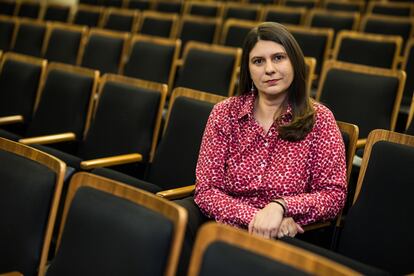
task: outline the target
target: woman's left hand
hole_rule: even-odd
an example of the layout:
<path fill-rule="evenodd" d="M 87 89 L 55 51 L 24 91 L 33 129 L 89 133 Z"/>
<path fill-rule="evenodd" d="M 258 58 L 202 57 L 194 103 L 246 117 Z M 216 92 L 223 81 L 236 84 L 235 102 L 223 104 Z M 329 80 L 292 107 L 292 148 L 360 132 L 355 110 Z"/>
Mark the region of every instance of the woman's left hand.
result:
<path fill-rule="evenodd" d="M 304 229 L 298 224 L 290 217 L 284 217 L 280 225 L 277 237 L 280 238 L 285 237 L 283 236 L 295 237 L 297 233 L 304 233 Z"/>

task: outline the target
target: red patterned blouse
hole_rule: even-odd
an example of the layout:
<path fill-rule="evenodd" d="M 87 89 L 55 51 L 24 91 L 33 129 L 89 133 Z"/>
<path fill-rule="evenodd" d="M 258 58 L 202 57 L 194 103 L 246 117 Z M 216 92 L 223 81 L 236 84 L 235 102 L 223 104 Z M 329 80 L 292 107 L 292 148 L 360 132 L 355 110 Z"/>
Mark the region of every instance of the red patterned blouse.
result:
<path fill-rule="evenodd" d="M 333 115 L 329 109 L 318 103 L 314 103 L 316 115 L 314 128 L 303 140 L 296 142 L 285 141 L 278 137 L 278 125 L 287 123 L 291 118 L 291 111 L 289 107 L 278 122 L 273 124 L 266 134 L 253 116 L 255 94 L 247 94 L 230 98 L 216 105 L 211 112 L 204 134 L 196 170 L 196 180 L 195 201 L 205 215 L 217 221 L 239 227 L 246 228 L 257 212 L 274 199 L 283 198 L 286 203 L 287 209 L 285 216 L 292 217 L 298 223 L 302 225 L 334 218 L 344 205 L 346 194 L 346 165 L 343 140 Z"/>

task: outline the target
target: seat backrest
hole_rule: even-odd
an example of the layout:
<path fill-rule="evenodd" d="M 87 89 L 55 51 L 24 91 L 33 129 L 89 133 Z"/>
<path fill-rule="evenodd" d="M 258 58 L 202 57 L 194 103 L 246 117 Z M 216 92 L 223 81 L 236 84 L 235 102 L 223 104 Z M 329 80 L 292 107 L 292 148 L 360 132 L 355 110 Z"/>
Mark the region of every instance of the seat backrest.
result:
<path fill-rule="evenodd" d="M 332 28 L 336 34 L 342 30 L 356 30 L 359 25 L 360 17 L 360 13 L 356 12 L 352 13 L 350 12 L 330 11 L 322 9 L 312 9 L 308 14 L 306 25 L 311 27 L 328 28 Z"/>
<path fill-rule="evenodd" d="M 127 7 L 130 9 L 137 9 L 141 11 L 149 10 L 151 7 L 152 2 L 145 0 L 131 0 L 127 1 Z"/>
<path fill-rule="evenodd" d="M 413 226 L 412 222 L 409 218 L 414 211 L 414 206 L 411 202 L 411 196 L 414 191 L 413 181 L 414 177 L 414 136 L 407 135 L 383 130 L 374 130 L 368 137 L 364 153 L 354 199 L 354 204 L 348 212 L 345 224 L 340 236 L 338 247 L 340 253 L 367 264 L 375 266 L 399 275 L 410 273 L 414 269 L 412 258 L 407 252 L 414 246 L 414 239 L 408 230 Z M 383 222 L 393 222 L 387 227 Z"/>
<path fill-rule="evenodd" d="M 223 12 L 223 3 L 221 2 L 213 2 L 193 1 L 189 1 L 184 4 L 183 14 L 190 15 L 200 16 L 211 17 L 221 17 Z"/>
<path fill-rule="evenodd" d="M 70 20 L 70 24 L 71 23 L 79 25 L 85 25 L 89 27 L 96 27 L 99 25 L 103 11 L 103 7 L 94 6 L 90 6 L 81 4 L 79 4 L 73 16 Z"/>
<path fill-rule="evenodd" d="M 245 38 L 252 28 L 256 27 L 258 24 L 258 22 L 252 21 L 243 20 L 235 19 L 229 19 L 225 22 L 220 41 L 222 45 L 233 47 L 237 47 L 242 48 Z"/>
<path fill-rule="evenodd" d="M 47 260 L 57 210 L 62 189 L 66 165 L 61 161 L 47 154 L 21 144 L 0 138 L 0 191 L 0 217 L 2 224 L 0 231 L 0 272 L 12 271 L 19 271 L 25 275 L 36 275 L 39 268 L 39 275 L 43 275 Z"/>
<path fill-rule="evenodd" d="M 226 98 L 224 97 L 184 88 L 176 88 L 174 91 L 170 100 L 166 122 L 160 143 L 156 150 L 147 179 L 150 183 L 154 183 L 164 189 L 168 189 L 195 184 L 195 170 L 204 129 L 213 106 Z"/>
<path fill-rule="evenodd" d="M 43 20 L 47 21 L 51 21 L 66 22 L 68 21 L 71 11 L 71 7 L 67 5 L 55 4 L 47 4 L 43 16 Z"/>
<path fill-rule="evenodd" d="M 276 275 L 359 275 L 356 271 L 319 255 L 280 241 L 263 239 L 236 228 L 213 222 L 209 222 L 202 226 L 198 232 L 193 252 L 189 270 L 189 276 L 196 276 L 201 275 L 205 276 L 222 275 L 261 275 L 265 276 Z"/>
<path fill-rule="evenodd" d="M 402 69 L 406 72 L 407 76 L 413 76 L 414 72 L 414 38 L 411 38 L 407 43 L 403 58 Z M 402 107 L 406 107 L 410 106 L 411 103 L 414 98 L 414 78 L 410 77 L 408 77 L 405 84 L 403 96 L 401 104 Z"/>
<path fill-rule="evenodd" d="M 10 48 L 13 37 L 14 31 L 16 24 L 16 19 L 14 18 L 4 16 L 0 16 L 0 49 L 4 51 L 6 51 Z"/>
<path fill-rule="evenodd" d="M 44 47 L 43 52 L 46 59 L 50 62 L 52 61 L 75 65 L 80 63 L 80 50 L 81 46 L 86 38 L 87 30 L 87 26 L 79 26 L 66 24 L 54 23 L 49 25 L 45 36 Z"/>
<path fill-rule="evenodd" d="M 347 62 L 391 69 L 396 69 L 399 62 L 400 52 L 402 41 L 401 36 L 389 36 L 374 34 L 369 34 L 351 31 L 341 31 L 337 36 L 332 56 L 333 59 Z"/>
<path fill-rule="evenodd" d="M 122 58 L 125 53 L 127 42 L 130 34 L 100 29 L 90 29 L 85 46 L 82 50 L 81 66 L 94 69 L 99 70 L 101 74 L 110 73 L 118 73 L 122 65 Z"/>
<path fill-rule="evenodd" d="M 276 22 L 283 24 L 300 25 L 304 23 L 305 16 L 307 12 L 306 8 L 300 7 L 296 7 L 274 6 L 269 5 L 264 8 L 263 16 L 261 21 L 265 21 Z"/>
<path fill-rule="evenodd" d="M 1 1 L 0 2 L 0 14 L 3 15 L 13 16 L 15 12 L 17 5 L 16 1 L 10 0 L 3 0 Z"/>
<path fill-rule="evenodd" d="M 223 13 L 223 19 L 225 20 L 230 18 L 255 21 L 260 19 L 261 18 L 262 10 L 262 5 L 258 4 L 251 4 L 232 2 L 226 2 Z"/>
<path fill-rule="evenodd" d="M 303 7 L 307 9 L 311 9 L 316 7 L 319 1 L 317 0 L 282 0 L 283 5 L 290 7 Z"/>
<path fill-rule="evenodd" d="M 41 11 L 42 7 L 40 2 L 30 1 L 23 1 L 19 3 L 17 7 L 18 7 L 15 11 L 15 15 L 19 17 L 23 17 L 35 19 L 38 19 L 41 13 Z"/>
<path fill-rule="evenodd" d="M 337 121 L 338 128 L 340 129 L 344 143 L 345 147 L 346 154 L 347 174 L 347 178 L 349 182 L 349 180 L 352 168 L 353 160 L 356 148 L 356 144 L 358 139 L 359 133 L 359 129 L 357 125 L 344 122 L 340 121 Z"/>
<path fill-rule="evenodd" d="M 47 272 L 47 276 L 60 275 L 133 275 L 174 276 L 176 270 L 187 221 L 187 213 L 183 208 L 169 201 L 160 198 L 148 192 L 99 176 L 83 173 L 79 173 L 73 176 L 66 199 L 59 237 L 57 253 Z"/>
<path fill-rule="evenodd" d="M 140 14 L 139 10 L 134 10 L 115 8 L 108 8 L 104 10 L 103 18 L 100 23 L 100 27 L 107 29 L 118 31 L 130 32 L 135 33 L 137 30 Z"/>
<path fill-rule="evenodd" d="M 237 76 L 237 69 L 240 64 L 241 56 L 241 49 L 217 45 L 211 45 L 195 42 L 189 42 L 186 47 L 183 56 L 183 64 L 180 69 L 175 85 L 175 87 L 184 87 L 203 91 L 224 96 L 233 96 L 235 83 Z"/>
<path fill-rule="evenodd" d="M 163 13 L 152 11 L 144 11 L 142 14 L 142 18 L 139 25 L 138 32 L 141 34 L 161 37 L 168 38 L 175 38 L 177 33 L 178 21 L 179 18 L 177 14 L 171 13 Z"/>
<path fill-rule="evenodd" d="M 181 14 L 184 6 L 183 1 L 179 0 L 156 0 L 158 1 L 154 1 L 152 8 L 154 10 L 159 12 L 170 13 Z"/>
<path fill-rule="evenodd" d="M 172 87 L 176 69 L 175 62 L 178 58 L 180 52 L 181 46 L 180 40 L 166 39 L 158 37 L 150 37 L 139 35 L 135 35 L 132 39 L 129 49 L 130 53 L 129 53 L 124 66 L 121 71 L 123 75 L 150 81 L 167 84 L 169 88 Z"/>
<path fill-rule="evenodd" d="M 44 40 L 44 36 L 46 32 L 46 28 L 47 24 L 43 22 L 29 20 L 27 19 L 19 19 L 17 23 L 11 49 L 12 51 L 33 56 L 37 56 L 40 57 L 42 53 L 42 48 Z"/>
<path fill-rule="evenodd" d="M 322 102 L 328 106 L 334 114 L 336 119 L 354 124 L 359 127 L 360 138 L 366 138 L 371 130 L 378 128 L 394 130 L 402 95 L 406 74 L 400 70 L 392 70 L 353 64 L 331 60 L 326 62 L 322 74 L 318 88 L 316 99 Z"/>
<path fill-rule="evenodd" d="M 49 63 L 45 76 L 41 82 L 40 89 L 41 93 L 40 100 L 35 106 L 35 111 L 32 121 L 27 130 L 26 136 L 30 137 L 35 136 L 62 133 L 69 132 L 73 132 L 79 140 L 82 136 L 86 123 L 91 115 L 92 107 L 92 100 L 96 89 L 99 73 L 94 70 L 58 63 Z"/>
<path fill-rule="evenodd" d="M 25 126 L 30 123 L 35 102 L 39 94 L 39 83 L 46 70 L 46 60 L 22 55 L 10 52 L 4 54 L 1 60 L 0 67 L 0 117 L 3 116 L 22 115 Z"/>
<path fill-rule="evenodd" d="M 162 114 L 167 93 L 167 87 L 166 85 L 115 75 L 107 74 L 102 77 L 100 81 L 98 99 L 95 112 L 83 143 L 81 144 L 78 155 L 85 160 L 106 157 L 116 155 L 134 153 L 139 153 L 143 155 L 143 160 L 148 162 L 149 156 L 153 154 L 158 138 Z"/>
<path fill-rule="evenodd" d="M 322 4 L 325 9 L 335 11 L 362 12 L 364 11 L 365 3 L 364 1 L 349 1 L 335 0 L 325 0 Z"/>
<path fill-rule="evenodd" d="M 381 15 L 400 16 L 409 17 L 413 15 L 414 9 L 412 2 L 408 3 L 390 2 L 383 2 L 369 1 L 368 4 L 367 9 L 367 13 L 377 14 Z"/>

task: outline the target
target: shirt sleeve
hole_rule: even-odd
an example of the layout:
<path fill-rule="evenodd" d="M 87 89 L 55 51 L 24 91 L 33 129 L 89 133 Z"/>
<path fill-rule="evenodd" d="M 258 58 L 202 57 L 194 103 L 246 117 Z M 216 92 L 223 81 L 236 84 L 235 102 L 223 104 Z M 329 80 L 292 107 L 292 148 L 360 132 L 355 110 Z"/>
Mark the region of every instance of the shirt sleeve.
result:
<path fill-rule="evenodd" d="M 227 102 L 223 102 L 215 106 L 208 120 L 204 133 L 200 150 L 196 171 L 196 187 L 194 200 L 204 214 L 210 218 L 223 223 L 243 228 L 247 227 L 250 222 L 258 210 L 258 209 L 226 193 L 224 185 L 225 177 L 225 165 L 228 154 L 231 131 L 231 120 L 226 107 Z"/>
<path fill-rule="evenodd" d="M 319 221 L 324 221 L 335 218 L 343 207 L 345 202 L 347 187 L 345 149 L 341 133 L 337 125 L 333 114 L 325 107 L 319 107 L 313 132 L 312 149 L 310 160 L 311 179 L 309 185 L 308 192 L 292 196 L 287 196 L 283 198 L 287 206 L 287 211 L 286 216 L 291 216 L 298 224 L 305 225 Z"/>

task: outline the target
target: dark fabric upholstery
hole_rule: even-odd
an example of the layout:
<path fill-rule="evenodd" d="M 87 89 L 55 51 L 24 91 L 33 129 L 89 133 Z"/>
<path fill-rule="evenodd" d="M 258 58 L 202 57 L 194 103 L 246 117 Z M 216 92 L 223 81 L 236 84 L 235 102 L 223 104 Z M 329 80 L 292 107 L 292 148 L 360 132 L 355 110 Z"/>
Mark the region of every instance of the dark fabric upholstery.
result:
<path fill-rule="evenodd" d="M 26 275 L 37 275 L 37 268 L 39 264 L 43 241 L 52 198 L 55 186 L 55 173 L 48 168 L 38 163 L 14 154 L 0 150 L 0 219 L 1 223 L 0 232 L 0 273 L 17 270 Z"/>
<path fill-rule="evenodd" d="M 46 27 L 43 25 L 21 24 L 18 30 L 16 39 L 13 51 L 16 52 L 33 56 L 41 56 L 41 53 L 43 42 Z"/>
<path fill-rule="evenodd" d="M 213 43 L 214 37 L 215 32 L 217 27 L 214 23 L 209 24 L 189 21 L 184 21 L 181 33 L 179 38 L 181 39 L 182 43 L 182 48 L 184 49 L 186 42 L 191 40 L 195 41 L 204 42 L 209 44 Z"/>
<path fill-rule="evenodd" d="M 16 24 L 12 21 L 6 21 L 0 20 L 0 49 L 4 51 L 5 51 L 9 50 L 15 25 Z"/>
<path fill-rule="evenodd" d="M 200 146 L 205 126 L 209 115 L 212 109 L 213 104 L 184 97 L 178 97 L 175 101 L 169 120 L 167 128 L 157 149 L 147 180 L 163 188 L 163 190 L 195 184 L 195 170 Z"/>
<path fill-rule="evenodd" d="M 99 2 L 98 0 L 98 5 L 102 6 L 111 7 L 121 7 L 123 3 L 123 1 L 121 0 L 100 0 Z"/>
<path fill-rule="evenodd" d="M 10 140 L 17 141 L 22 138 L 22 137 L 14 133 L 8 131 L 4 129 L 0 129 L 0 137 L 2 137 Z"/>
<path fill-rule="evenodd" d="M 395 22 L 387 20 L 368 19 L 366 23 L 365 27 L 363 31 L 369 33 L 374 33 L 388 35 L 400 35 L 403 39 L 404 42 L 407 41 L 410 36 L 412 27 L 410 23 L 408 22 Z M 404 49 L 405 42 L 403 45 L 402 49 Z"/>
<path fill-rule="evenodd" d="M 71 167 L 78 171 L 79 169 L 80 171 L 80 163 L 82 159 L 78 157 L 51 147 L 42 145 L 31 145 L 34 147 L 42 151 L 50 154 L 56 157 L 61 160 L 67 164 L 67 166 Z"/>
<path fill-rule="evenodd" d="M 110 73 L 117 73 L 122 53 L 124 40 L 120 38 L 115 38 L 101 35 L 95 34 L 90 37 L 88 43 L 86 46 L 82 62 L 82 66 L 99 70 L 101 74 Z"/>
<path fill-rule="evenodd" d="M 213 243 L 208 246 L 204 254 L 199 276 L 227 275 L 232 276 L 255 275 L 267 276 L 274 275 L 310 275 L 293 267 L 292 267 L 266 257 L 229 244 L 227 243 L 218 241 Z"/>
<path fill-rule="evenodd" d="M 315 8 L 316 2 L 311 2 L 304 0 L 306 1 L 300 1 L 294 0 L 296 1 L 285 0 L 285 6 L 292 7 L 303 7 L 309 9 Z"/>
<path fill-rule="evenodd" d="M 17 15 L 19 17 L 24 17 L 36 19 L 38 18 L 40 10 L 40 3 L 33 4 L 31 3 L 25 3 L 23 2 L 20 6 L 20 8 Z"/>
<path fill-rule="evenodd" d="M 357 3 L 352 5 L 352 2 L 345 2 L 345 4 L 344 4 L 337 2 L 328 2 L 325 7 L 327 10 L 340 11 L 359 12 L 360 12 L 360 8 L 358 4 Z"/>
<path fill-rule="evenodd" d="M 190 14 L 200 16 L 216 17 L 217 16 L 218 8 L 214 6 L 209 6 L 193 4 L 191 7 Z"/>
<path fill-rule="evenodd" d="M 182 4 L 181 2 L 174 2 L 164 1 L 156 4 L 156 6 L 155 10 L 162 12 L 174 13 L 181 14 Z"/>
<path fill-rule="evenodd" d="M 68 30 L 60 29 L 54 29 L 51 34 L 45 55 L 45 57 L 49 62 L 54 61 L 69 64 L 75 65 L 77 61 L 77 57 L 81 41 L 82 33 Z M 63 52 L 62 49 L 66 49 Z"/>
<path fill-rule="evenodd" d="M 79 4 L 94 5 L 100 5 L 99 1 L 100 2 L 101 1 L 95 0 L 79 0 Z"/>
<path fill-rule="evenodd" d="M 258 12 L 258 10 L 254 9 L 245 9 L 234 7 L 228 9 L 226 14 L 225 19 L 232 18 L 248 20 L 256 20 Z"/>
<path fill-rule="evenodd" d="M 95 27 L 98 25 L 100 18 L 100 14 L 101 13 L 97 12 L 82 10 L 78 10 L 75 15 L 74 20 L 74 24 L 81 25 L 85 25 L 89 27 Z"/>
<path fill-rule="evenodd" d="M 348 212 L 344 228 L 341 234 L 338 246 L 338 251 L 347 256 L 371 265 L 390 271 L 395 274 L 404 274 L 414 272 L 414 266 L 411 255 L 407 254 L 414 245 L 414 239 L 409 230 L 414 226 L 410 218 L 414 212 L 414 206 L 412 202 L 414 171 L 414 147 L 379 141 L 373 147 L 360 194 L 356 202 Z"/>
<path fill-rule="evenodd" d="M 170 45 L 162 45 L 144 41 L 137 41 L 133 46 L 129 59 L 124 68 L 124 75 L 146 80 L 168 84 L 169 76 L 173 61 L 174 55 L 175 47 Z"/>
<path fill-rule="evenodd" d="M 254 4 L 271 4 L 271 5 L 275 4 L 275 1 L 273 0 L 250 0 L 247 2 Z"/>
<path fill-rule="evenodd" d="M 337 60 L 353 63 L 361 64 L 371 66 L 387 68 L 391 69 L 393 65 L 394 55 L 397 49 L 394 43 L 377 42 L 346 38 L 342 40 L 341 46 L 338 55 Z"/>
<path fill-rule="evenodd" d="M 410 124 L 405 133 L 409 135 L 413 135 L 414 137 L 414 120 L 412 120 Z"/>
<path fill-rule="evenodd" d="M 358 125 L 359 129 L 359 137 L 366 138 L 371 130 L 379 128 L 382 129 L 388 129 L 390 125 L 391 116 L 398 86 L 398 80 L 390 77 L 377 76 L 334 69 L 328 72 L 326 80 L 323 86 L 320 101 L 326 104 L 333 112 L 337 120 L 348 122 Z"/>
<path fill-rule="evenodd" d="M 348 267 L 365 275 L 379 276 L 382 275 L 386 276 L 387 275 L 392 275 L 388 272 L 380 269 L 376 267 L 370 266 L 342 255 L 329 250 L 309 243 L 295 238 L 285 237 L 280 240 L 282 241 L 295 246 L 317 254 L 327 258 L 344 265 Z"/>
<path fill-rule="evenodd" d="M 16 2 L 12 1 L 0 1 L 0 14 L 5 15 L 13 16 L 14 12 L 16 6 Z"/>
<path fill-rule="evenodd" d="M 144 0 L 130 0 L 132 1 L 128 1 L 128 8 L 131 9 L 145 10 L 149 10 L 150 8 L 150 1 Z"/>
<path fill-rule="evenodd" d="M 172 25 L 172 21 L 168 19 L 152 18 L 145 18 L 142 24 L 140 31 L 141 34 L 157 36 L 168 38 L 170 36 Z"/>
<path fill-rule="evenodd" d="M 241 48 L 243 47 L 243 43 L 245 39 L 251 28 L 249 27 L 235 26 L 231 26 L 228 30 L 227 36 L 226 36 L 224 44 L 225 45 L 233 47 L 237 47 Z"/>
<path fill-rule="evenodd" d="M 414 89 L 414 77 L 410 77 L 414 75 L 414 44 L 412 44 L 412 46 L 409 51 L 408 57 L 405 57 L 409 59 L 408 60 L 405 70 L 407 76 L 404 89 L 403 98 L 402 96 L 401 106 L 407 107 L 411 105 L 412 97 L 413 99 Z"/>
<path fill-rule="evenodd" d="M 43 91 L 41 99 L 27 132 L 27 137 L 68 132 L 74 132 L 78 138 L 82 137 L 85 122 L 93 83 L 93 79 L 89 77 L 77 74 L 59 70 L 53 70 L 49 72 Z"/>
<path fill-rule="evenodd" d="M 341 17 L 333 15 L 323 14 L 317 14 L 312 17 L 311 25 L 312 27 L 331 28 L 333 29 L 335 33 L 337 33 L 341 30 L 352 30 L 354 22 L 354 18 L 352 17 Z"/>
<path fill-rule="evenodd" d="M 411 8 L 409 7 L 388 7 L 377 5 L 373 7 L 372 13 L 375 14 L 387 15 L 396 16 L 402 16 L 409 17 L 411 14 Z"/>
<path fill-rule="evenodd" d="M 194 49 L 189 51 L 182 67 L 177 81 L 175 87 L 185 87 L 212 93 L 227 96 L 230 84 L 233 69 L 235 61 L 234 55 L 228 55 L 220 53 L 215 53 L 198 49 Z"/>
<path fill-rule="evenodd" d="M 172 222 L 156 212 L 128 201 L 88 187 L 83 187 L 78 190 L 75 196 L 70 209 L 62 238 L 62 242 L 57 254 L 47 272 L 47 276 L 84 275 L 164 275 L 164 270 L 166 265 L 173 232 Z"/>
<path fill-rule="evenodd" d="M 128 16 L 115 14 L 111 14 L 108 18 L 108 19 L 104 27 L 104 28 L 119 31 L 131 32 L 133 23 L 133 16 Z"/>
<path fill-rule="evenodd" d="M 50 7 L 47 7 L 44 17 L 44 20 L 53 21 L 66 22 L 68 19 L 70 11 L 70 7 L 69 6 L 65 8 L 49 6 Z"/>
<path fill-rule="evenodd" d="M 266 21 L 275 22 L 277 22 L 283 24 L 288 24 L 299 25 L 301 21 L 301 15 L 299 12 L 295 13 L 294 12 L 290 13 L 279 12 L 275 11 L 269 11 L 266 17 Z"/>

